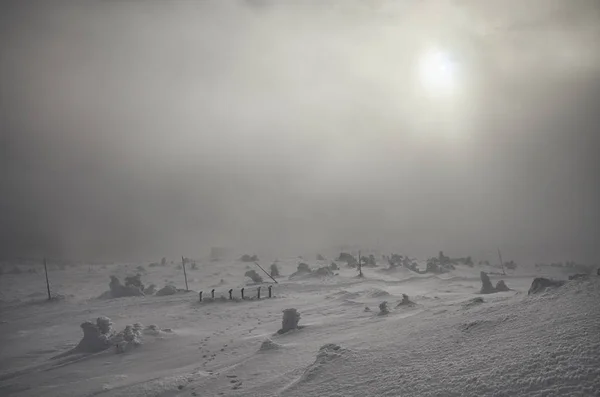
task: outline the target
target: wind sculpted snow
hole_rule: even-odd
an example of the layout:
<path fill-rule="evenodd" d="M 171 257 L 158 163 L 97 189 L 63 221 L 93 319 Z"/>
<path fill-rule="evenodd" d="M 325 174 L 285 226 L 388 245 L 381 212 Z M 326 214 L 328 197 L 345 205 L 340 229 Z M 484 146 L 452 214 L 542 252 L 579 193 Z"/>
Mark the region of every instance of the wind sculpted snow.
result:
<path fill-rule="evenodd" d="M 258 287 L 245 277 L 246 266 L 238 262 L 214 262 L 187 273 L 191 289 L 204 292 L 206 298 L 215 287 L 216 301 L 198 302 L 197 294 L 129 297 L 105 300 L 95 299 L 111 273 L 123 277 L 136 270 L 139 264 L 110 265 L 51 273 L 55 288 L 70 298 L 56 302 L 46 302 L 28 289 L 41 282 L 40 275 L 32 272 L 4 275 L 0 280 L 4 292 L 22 290 L 20 298 L 2 302 L 0 370 L 0 394 L 15 396 L 209 396 L 462 396 L 505 395 L 534 396 L 593 395 L 600 387 L 600 340 L 598 336 L 600 287 L 599 277 L 568 281 L 564 286 L 533 296 L 526 295 L 534 276 L 522 274 L 501 277 L 514 289 L 479 298 L 479 270 L 459 267 L 453 273 L 432 277 L 383 274 L 376 269 L 364 269 L 365 278 L 356 279 L 356 269 L 342 268 L 337 276 L 291 280 L 282 277 L 269 298 L 239 300 L 239 289 L 245 286 L 247 297 Z M 80 322 L 102 315 L 109 316 L 117 328 L 137 322 L 174 330 L 146 341 L 138 348 L 116 356 L 113 351 L 91 354 L 74 360 L 57 362 L 49 359 L 73 347 L 81 337 Z M 146 283 L 182 282 L 174 265 L 150 267 L 141 280 Z M 302 316 L 302 328 L 279 335 L 282 310 L 294 306 Z M 297 259 L 279 261 L 280 272 L 284 277 L 296 271 Z M 377 307 L 384 300 L 388 302 L 389 314 L 380 317 Z M 233 288 L 235 300 L 219 299 Z M 399 305 L 407 294 L 413 305 Z"/>

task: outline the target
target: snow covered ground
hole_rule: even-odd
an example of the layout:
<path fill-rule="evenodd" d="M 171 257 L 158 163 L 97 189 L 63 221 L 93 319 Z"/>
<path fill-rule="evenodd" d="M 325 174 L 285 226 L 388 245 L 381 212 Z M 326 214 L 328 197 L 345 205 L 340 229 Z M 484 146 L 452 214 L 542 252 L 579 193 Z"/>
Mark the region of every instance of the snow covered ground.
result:
<path fill-rule="evenodd" d="M 39 265 L 34 273 L 25 272 L 0 276 L 0 396 L 322 396 L 600 396 L 600 277 L 571 281 L 561 288 L 531 297 L 526 294 L 535 274 L 522 271 L 503 278 L 512 291 L 480 296 L 479 267 L 463 267 L 442 276 L 413 274 L 407 270 L 384 272 L 383 267 L 365 269 L 365 278 L 357 278 L 355 270 L 343 267 L 335 277 L 287 280 L 300 260 L 294 259 L 280 261 L 281 277 L 273 288 L 273 299 L 199 302 L 197 293 L 100 300 L 96 298 L 108 289 L 109 275 L 134 275 L 139 264 L 83 265 L 61 269 L 51 266 L 50 277 L 53 290 L 67 298 L 46 303 L 44 277 Z M 145 337 L 143 345 L 122 355 L 112 349 L 73 361 L 49 359 L 75 346 L 82 337 L 80 323 L 100 316 L 111 317 L 116 329 L 138 322 L 174 330 L 156 337 Z M 189 287 L 209 298 L 212 287 L 219 298 L 231 287 L 239 298 L 239 288 L 245 286 L 246 296 L 256 296 L 256 287 L 243 274 L 256 265 L 237 262 L 203 262 L 196 271 L 188 268 Z M 183 272 L 175 264 L 153 267 L 144 264 L 143 283 L 155 283 L 159 289 L 170 281 L 183 289 Z M 281 325 L 282 309 L 298 308 L 304 328 L 281 335 L 275 334 Z M 395 307 L 405 292 L 416 305 Z M 378 304 L 386 300 L 391 313 L 379 316 Z M 493 284 L 501 278 L 492 274 Z M 262 297 L 268 293 L 263 283 Z M 317 261 L 305 261 L 316 267 Z"/>

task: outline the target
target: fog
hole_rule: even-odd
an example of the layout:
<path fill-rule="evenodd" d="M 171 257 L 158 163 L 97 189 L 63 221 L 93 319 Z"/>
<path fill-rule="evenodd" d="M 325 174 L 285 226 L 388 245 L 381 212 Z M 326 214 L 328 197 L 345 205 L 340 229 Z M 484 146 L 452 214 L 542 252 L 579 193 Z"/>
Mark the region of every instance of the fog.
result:
<path fill-rule="evenodd" d="M 166 255 L 204 255 L 210 246 L 226 246 L 251 252 L 296 253 L 332 249 L 343 243 L 425 257 L 441 250 L 451 255 L 486 255 L 500 247 L 509 259 L 594 261 L 600 228 L 598 163 L 600 113 L 600 7 L 596 0 L 480 1 L 266 1 L 241 1 L 154 2 L 114 1 L 58 2 L 5 1 L 0 7 L 0 257 L 45 255 L 63 258 L 147 258 Z M 449 55 L 456 70 L 453 93 L 427 92 L 416 75 L 420 55 L 433 47 Z"/>

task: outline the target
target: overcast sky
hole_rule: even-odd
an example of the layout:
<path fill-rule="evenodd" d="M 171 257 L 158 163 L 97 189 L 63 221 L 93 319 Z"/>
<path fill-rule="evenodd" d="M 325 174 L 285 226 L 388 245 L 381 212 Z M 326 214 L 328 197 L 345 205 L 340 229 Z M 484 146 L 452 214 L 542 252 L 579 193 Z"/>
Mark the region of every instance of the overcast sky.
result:
<path fill-rule="evenodd" d="M 442 250 L 452 256 L 493 254 L 499 246 L 508 259 L 594 261 L 600 230 L 598 159 L 600 146 L 600 4 L 595 0 L 478 0 L 198 1 L 96 1 L 3 1 L 0 8 L 0 257 L 46 255 L 55 257 L 129 259 L 168 255 L 204 255 L 210 246 L 227 246 L 251 252 L 292 253 L 323 250 L 344 243 L 428 257 Z M 452 93 L 442 95 L 422 82 L 420 63 L 431 50 L 441 53 L 452 63 Z"/>

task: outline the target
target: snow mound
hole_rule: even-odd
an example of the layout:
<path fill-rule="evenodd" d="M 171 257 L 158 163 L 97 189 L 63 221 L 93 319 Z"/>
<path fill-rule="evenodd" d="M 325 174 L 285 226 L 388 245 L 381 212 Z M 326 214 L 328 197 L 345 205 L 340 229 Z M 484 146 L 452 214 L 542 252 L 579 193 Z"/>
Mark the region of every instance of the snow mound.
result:
<path fill-rule="evenodd" d="M 368 297 L 377 298 L 390 296 L 389 292 L 376 288 L 374 288 L 367 291 L 366 294 Z"/>
<path fill-rule="evenodd" d="M 282 345 L 278 344 L 269 338 L 265 340 L 264 340 L 261 345 L 259 349 L 260 352 L 264 352 L 269 351 L 278 350 L 282 348 Z"/>
<path fill-rule="evenodd" d="M 485 302 L 483 298 L 479 297 L 475 297 L 477 298 L 473 298 L 468 301 L 464 303 L 463 302 L 463 307 L 466 308 L 470 308 L 484 303 Z"/>
<path fill-rule="evenodd" d="M 335 298 L 343 301 L 356 299 L 360 297 L 361 295 L 360 293 L 356 292 L 351 292 L 346 290 L 342 290 L 332 294 L 330 295 Z"/>
<path fill-rule="evenodd" d="M 300 379 L 299 383 L 309 382 L 317 378 L 324 373 L 327 367 L 334 365 L 336 361 L 348 353 L 348 350 L 342 348 L 338 345 L 331 343 L 329 343 L 322 346 L 317 354 L 316 361 L 306 369 Z"/>
<path fill-rule="evenodd" d="M 379 324 L 378 335 L 365 349 L 335 358 L 319 359 L 307 371 L 303 380 L 285 392 L 286 397 L 338 395 L 342 396 L 474 396 L 594 396 L 600 388 L 600 340 L 597 335 L 600 316 L 597 304 L 600 299 L 600 280 L 572 281 L 550 293 L 541 295 L 536 299 L 521 298 L 497 302 L 476 312 L 466 312 L 439 319 L 435 322 L 418 324 L 418 332 L 413 336 L 403 331 L 413 330 L 417 324 L 391 320 Z"/>

